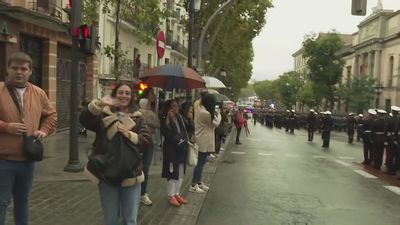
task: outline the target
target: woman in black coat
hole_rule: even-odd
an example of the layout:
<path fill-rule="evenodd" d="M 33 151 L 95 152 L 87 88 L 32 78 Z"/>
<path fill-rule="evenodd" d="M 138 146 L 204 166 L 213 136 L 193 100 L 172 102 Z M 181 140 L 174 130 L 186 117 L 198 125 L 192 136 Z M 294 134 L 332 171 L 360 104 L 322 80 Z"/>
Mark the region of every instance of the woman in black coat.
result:
<path fill-rule="evenodd" d="M 163 156 L 162 177 L 167 179 L 167 191 L 169 198 L 169 203 L 174 206 L 179 206 L 187 203 L 187 200 L 180 195 L 180 191 L 186 169 L 186 165 L 188 150 L 188 135 L 186 131 L 186 128 L 183 117 L 179 114 L 177 102 L 173 100 L 168 100 L 164 105 L 161 121 L 161 132 L 164 137 L 163 148 Z"/>

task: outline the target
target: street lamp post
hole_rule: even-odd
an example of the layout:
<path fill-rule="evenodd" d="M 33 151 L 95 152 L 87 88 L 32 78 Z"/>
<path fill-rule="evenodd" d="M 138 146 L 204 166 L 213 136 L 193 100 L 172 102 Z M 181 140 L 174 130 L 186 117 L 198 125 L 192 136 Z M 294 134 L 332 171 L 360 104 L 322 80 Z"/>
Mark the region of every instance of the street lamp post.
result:
<path fill-rule="evenodd" d="M 212 22 L 221 11 L 231 4 L 235 2 L 235 0 L 230 0 L 221 5 L 221 7 L 213 13 L 211 17 L 207 20 L 206 24 L 201 32 L 200 37 L 198 43 L 197 62 L 196 64 L 197 68 L 201 68 L 202 66 L 202 51 L 203 43 L 209 28 L 210 27 Z"/>
<path fill-rule="evenodd" d="M 376 97 L 375 102 L 375 108 L 379 108 L 379 99 L 380 95 L 383 91 L 384 88 L 381 82 L 379 82 L 375 87 L 374 85 Z"/>

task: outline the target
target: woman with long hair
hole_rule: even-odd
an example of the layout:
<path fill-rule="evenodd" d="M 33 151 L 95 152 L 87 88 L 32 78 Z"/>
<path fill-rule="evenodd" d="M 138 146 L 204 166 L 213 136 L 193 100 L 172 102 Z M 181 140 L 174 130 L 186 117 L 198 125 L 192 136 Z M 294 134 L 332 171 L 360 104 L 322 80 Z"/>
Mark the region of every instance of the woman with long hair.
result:
<path fill-rule="evenodd" d="M 194 116 L 195 130 L 195 139 L 198 146 L 198 161 L 193 173 L 192 184 L 189 189 L 190 192 L 198 193 L 202 193 L 210 188 L 202 182 L 202 174 L 203 168 L 206 162 L 208 154 L 215 152 L 215 134 L 214 136 L 215 129 L 219 124 L 221 120 L 221 116 L 218 110 L 215 109 L 216 104 L 216 100 L 214 94 L 206 94 L 201 100 L 201 102 L 199 106 L 195 108 Z"/>
<path fill-rule="evenodd" d="M 110 96 L 99 100 L 94 100 L 88 105 L 88 109 L 82 112 L 80 117 L 80 121 L 86 128 L 95 132 L 96 134 L 93 151 L 89 157 L 89 162 L 85 169 L 92 178 L 97 179 L 102 207 L 105 219 L 106 225 L 114 225 L 119 223 L 120 215 L 122 217 L 124 225 L 136 225 L 140 201 L 141 183 L 144 179 L 142 168 L 143 168 L 139 151 L 143 151 L 150 142 L 150 136 L 146 126 L 141 118 L 133 99 L 132 89 L 128 85 L 120 83 L 114 88 Z M 107 158 L 103 156 L 123 157 L 124 160 L 112 160 L 113 157 Z M 95 160 L 101 158 L 107 161 L 106 165 L 97 160 Z"/>
<path fill-rule="evenodd" d="M 174 100 L 169 100 L 165 102 L 161 120 L 161 132 L 164 137 L 163 148 L 163 154 L 162 177 L 167 179 L 167 192 L 169 199 L 169 203 L 174 206 L 179 206 L 182 204 L 186 204 L 188 201 L 184 198 L 180 194 L 184 176 L 186 169 L 186 165 L 188 150 L 188 136 L 185 125 L 184 120 L 178 111 L 178 103 Z"/>

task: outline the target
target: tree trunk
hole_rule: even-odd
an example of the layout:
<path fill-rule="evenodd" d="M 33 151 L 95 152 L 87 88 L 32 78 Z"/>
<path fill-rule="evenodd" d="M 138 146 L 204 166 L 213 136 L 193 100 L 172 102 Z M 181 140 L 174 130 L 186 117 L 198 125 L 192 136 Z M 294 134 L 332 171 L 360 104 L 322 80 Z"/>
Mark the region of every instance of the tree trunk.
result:
<path fill-rule="evenodd" d="M 120 23 L 120 18 L 121 4 L 121 0 L 118 0 L 116 6 L 116 12 L 115 31 L 115 40 L 114 45 L 115 45 L 114 64 L 114 71 L 116 78 L 117 83 L 119 83 L 120 79 L 120 67 L 120 43 L 119 39 Z"/>

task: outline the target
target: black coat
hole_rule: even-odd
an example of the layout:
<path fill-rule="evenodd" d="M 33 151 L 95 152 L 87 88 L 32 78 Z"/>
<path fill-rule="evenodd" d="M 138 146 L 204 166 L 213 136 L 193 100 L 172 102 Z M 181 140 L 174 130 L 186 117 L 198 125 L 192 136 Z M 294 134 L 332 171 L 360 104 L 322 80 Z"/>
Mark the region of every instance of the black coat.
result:
<path fill-rule="evenodd" d="M 184 168 L 186 171 L 186 165 L 188 153 L 188 146 L 186 142 L 183 146 L 178 145 L 179 141 L 178 139 L 185 138 L 185 136 L 187 141 L 187 132 L 185 128 L 184 120 L 178 113 L 177 122 L 178 120 L 179 130 L 174 121 L 170 121 L 167 125 L 165 118 L 162 119 L 161 126 L 161 132 L 164 138 L 163 145 L 163 157 L 162 176 L 163 178 L 179 180 L 179 164 L 184 163 Z"/>

